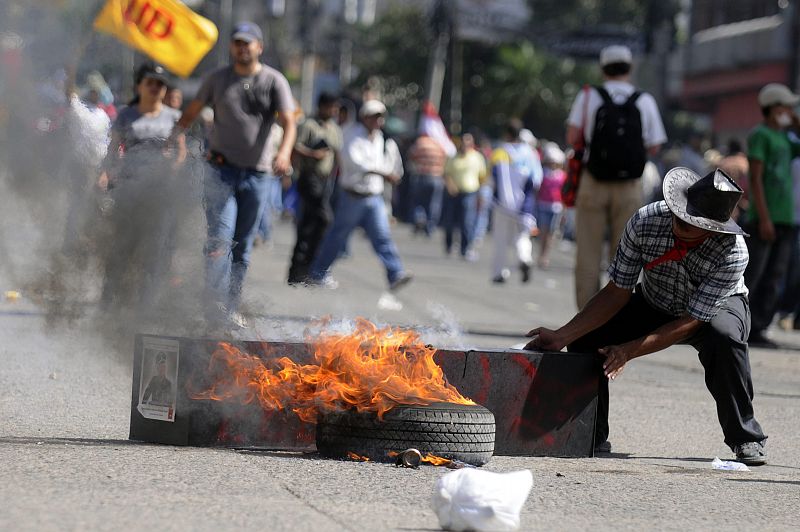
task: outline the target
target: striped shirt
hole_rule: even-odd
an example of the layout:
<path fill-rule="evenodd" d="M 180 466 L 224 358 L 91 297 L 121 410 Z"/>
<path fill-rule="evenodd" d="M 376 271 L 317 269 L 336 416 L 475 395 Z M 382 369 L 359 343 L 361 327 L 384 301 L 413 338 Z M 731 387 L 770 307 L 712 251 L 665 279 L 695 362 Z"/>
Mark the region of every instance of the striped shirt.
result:
<path fill-rule="evenodd" d="M 410 151 L 410 158 L 413 163 L 416 174 L 421 175 L 435 176 L 439 177 L 443 176 L 446 160 L 446 154 L 440 144 L 434 138 L 427 136 L 420 136 L 415 142 Z"/>
<path fill-rule="evenodd" d="M 643 295 L 650 305 L 666 313 L 677 317 L 686 315 L 703 322 L 711 321 L 728 298 L 735 294 L 748 295 L 743 276 L 748 260 L 748 253 L 743 236 L 715 233 L 698 246 L 690 250 L 682 260 L 664 262 L 650 269 L 644 269 L 645 265 L 657 259 L 674 247 L 675 240 L 672 230 L 672 214 L 664 201 L 643 206 L 628 222 L 617 251 L 608 271 L 610 278 L 615 285 L 624 289 L 633 290 L 643 271 L 642 288 Z"/>

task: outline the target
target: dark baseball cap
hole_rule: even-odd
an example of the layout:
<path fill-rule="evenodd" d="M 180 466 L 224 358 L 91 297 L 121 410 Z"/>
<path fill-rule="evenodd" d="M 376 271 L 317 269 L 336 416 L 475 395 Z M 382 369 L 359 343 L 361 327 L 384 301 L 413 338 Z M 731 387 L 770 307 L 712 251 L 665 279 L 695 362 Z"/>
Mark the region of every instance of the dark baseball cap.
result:
<path fill-rule="evenodd" d="M 170 77 L 167 71 L 161 66 L 151 62 L 145 62 L 135 71 L 135 84 L 138 85 L 143 79 L 148 78 L 156 79 L 169 86 L 171 83 Z"/>
<path fill-rule="evenodd" d="M 261 29 L 257 24 L 250 22 L 241 22 L 235 25 L 231 33 L 231 40 L 239 40 L 247 42 L 259 41 L 263 42 L 263 35 Z"/>

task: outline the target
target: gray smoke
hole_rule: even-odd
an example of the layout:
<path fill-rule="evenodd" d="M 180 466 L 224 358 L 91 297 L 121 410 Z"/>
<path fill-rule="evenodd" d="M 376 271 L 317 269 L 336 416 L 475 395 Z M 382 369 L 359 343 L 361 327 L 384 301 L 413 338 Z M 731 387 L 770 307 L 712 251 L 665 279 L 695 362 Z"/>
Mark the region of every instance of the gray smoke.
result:
<path fill-rule="evenodd" d="M 45 312 L 47 327 L 78 327 L 106 339 L 126 357 L 132 352 L 133 334 L 140 332 L 180 335 L 196 333 L 202 325 L 204 217 L 202 209 L 202 163 L 193 156 L 177 171 L 164 162 L 159 146 L 140 151 L 125 166 L 134 169 L 107 193 L 96 186 L 100 170 L 96 128 L 81 110 L 81 104 L 67 98 L 72 72 L 84 72 L 103 67 L 103 58 L 92 54 L 70 55 L 87 49 L 85 35 L 91 35 L 91 10 L 80 16 L 46 8 L 28 8 L 13 2 L 0 8 L 0 79 L 0 279 L 6 287 L 17 289 Z M 132 71 L 119 74 L 132 77 Z"/>

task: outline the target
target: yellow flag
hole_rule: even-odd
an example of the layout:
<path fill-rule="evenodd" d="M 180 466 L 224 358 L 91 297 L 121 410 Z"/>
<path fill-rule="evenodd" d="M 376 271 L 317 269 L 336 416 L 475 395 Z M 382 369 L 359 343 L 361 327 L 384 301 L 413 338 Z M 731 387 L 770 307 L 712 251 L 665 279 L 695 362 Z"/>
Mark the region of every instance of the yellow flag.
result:
<path fill-rule="evenodd" d="M 217 41 L 218 31 L 213 22 L 198 15 L 178 0 L 108 0 L 94 21 L 94 29 L 113 35 L 126 44 L 144 53 L 181 77 L 187 77 Z"/>

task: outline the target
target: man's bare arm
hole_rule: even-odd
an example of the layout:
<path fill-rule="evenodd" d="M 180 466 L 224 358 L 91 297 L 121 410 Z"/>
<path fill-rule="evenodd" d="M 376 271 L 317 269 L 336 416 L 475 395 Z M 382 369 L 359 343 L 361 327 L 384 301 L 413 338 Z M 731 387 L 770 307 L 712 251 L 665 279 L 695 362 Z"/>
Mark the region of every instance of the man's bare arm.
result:
<path fill-rule="evenodd" d="M 660 351 L 687 339 L 705 323 L 689 316 L 684 316 L 664 325 L 644 336 L 623 344 L 603 347 L 598 351 L 607 357 L 604 363 L 604 372 L 607 377 L 613 379 L 620 373 L 627 362 L 635 358 Z"/>
<path fill-rule="evenodd" d="M 544 328 L 534 329 L 528 332 L 526 336 L 534 336 L 533 340 L 526 345 L 525 349 L 543 349 L 559 351 L 565 346 L 603 325 L 626 305 L 633 293 L 629 290 L 618 287 L 613 282 L 609 282 L 601 291 L 594 295 L 582 310 L 565 325 L 555 331 Z"/>
<path fill-rule="evenodd" d="M 279 124 L 283 129 L 283 137 L 279 148 L 273 163 L 273 169 L 276 174 L 280 176 L 286 175 L 291 167 L 290 158 L 296 142 L 297 128 L 295 120 L 292 112 L 284 111 L 280 111 L 277 115 L 277 120 Z"/>
<path fill-rule="evenodd" d="M 584 134 L 582 128 L 572 125 L 567 126 L 566 140 L 569 145 L 574 147 L 578 145 L 582 142 L 584 138 Z"/>
<path fill-rule="evenodd" d="M 182 130 L 184 130 L 191 126 L 205 105 L 205 103 L 200 100 L 195 99 L 189 103 L 183 112 L 176 125 Z"/>

